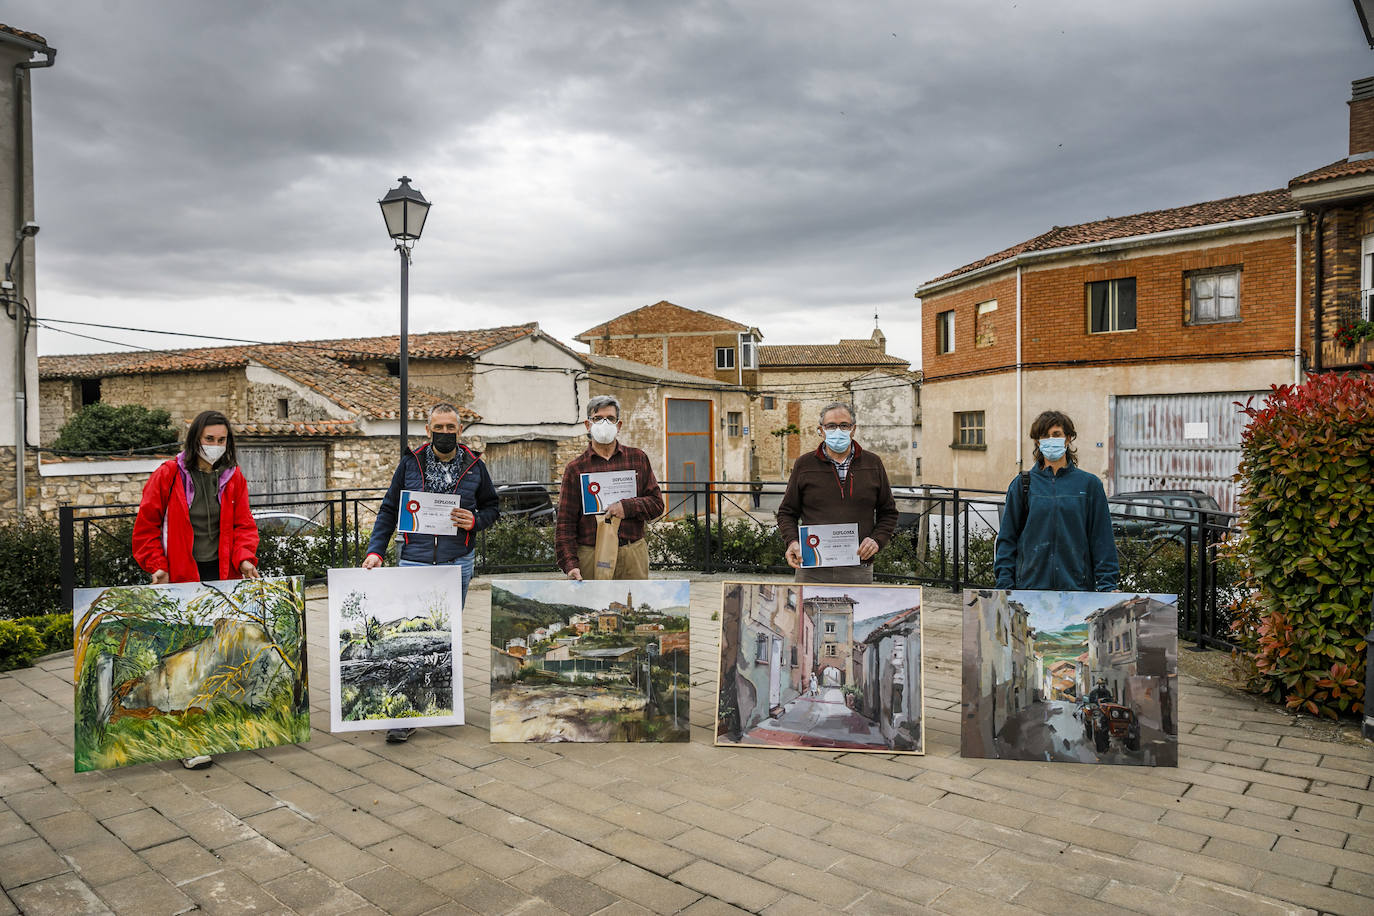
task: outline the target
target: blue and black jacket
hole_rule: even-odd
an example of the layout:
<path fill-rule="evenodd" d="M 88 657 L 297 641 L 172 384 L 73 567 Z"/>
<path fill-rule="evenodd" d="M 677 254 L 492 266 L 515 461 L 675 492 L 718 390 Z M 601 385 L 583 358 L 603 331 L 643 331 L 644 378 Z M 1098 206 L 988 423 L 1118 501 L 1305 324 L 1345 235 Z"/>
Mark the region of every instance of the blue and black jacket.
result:
<path fill-rule="evenodd" d="M 1114 591 L 1118 587 L 1119 565 L 1105 491 L 1099 478 L 1070 464 L 1058 472 L 1041 463 L 1029 472 L 1028 505 L 1017 476 L 1009 486 L 995 550 L 996 589 L 1011 589 L 1078 591 Z"/>
<path fill-rule="evenodd" d="M 468 554 L 474 549 L 476 532 L 491 526 L 499 518 L 499 497 L 485 465 L 477 454 L 459 442 L 456 461 L 461 462 L 462 469 L 452 490 L 441 491 L 459 494 L 461 506 L 471 510 L 475 516 L 475 528 L 453 536 L 445 535 L 402 534 L 401 559 L 428 564 L 445 564 Z M 403 456 L 395 472 L 377 515 L 368 545 L 368 553 L 383 557 L 396 528 L 401 492 L 405 490 L 431 492 L 440 492 L 427 485 L 424 470 L 427 450 L 433 449 L 429 442 Z"/>

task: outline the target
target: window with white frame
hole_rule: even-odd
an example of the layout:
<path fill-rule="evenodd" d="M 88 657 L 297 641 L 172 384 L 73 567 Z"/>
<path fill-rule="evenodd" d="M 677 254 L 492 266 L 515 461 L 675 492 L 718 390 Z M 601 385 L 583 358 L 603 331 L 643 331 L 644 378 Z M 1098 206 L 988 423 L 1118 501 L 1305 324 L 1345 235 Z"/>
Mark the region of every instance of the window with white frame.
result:
<path fill-rule="evenodd" d="M 955 352 L 955 314 L 953 309 L 937 313 L 936 319 L 937 353 L 942 354 Z"/>
<path fill-rule="evenodd" d="M 825 656 L 830 657 L 838 657 L 838 646 L 833 643 L 827 643 L 825 646 Z"/>
<path fill-rule="evenodd" d="M 716 347 L 716 370 L 729 370 L 735 368 L 735 349 L 732 347 Z"/>
<path fill-rule="evenodd" d="M 1089 314 L 1089 333 L 1105 333 L 1136 330 L 1136 280 L 1132 277 L 1086 283 L 1086 295 Z"/>
<path fill-rule="evenodd" d="M 989 347 L 996 343 L 996 332 L 995 321 L 998 304 L 996 299 L 977 304 L 975 311 L 975 348 L 982 348 Z"/>
<path fill-rule="evenodd" d="M 1239 307 L 1240 279 L 1241 273 L 1240 267 L 1228 267 L 1220 269 L 1190 272 L 1187 276 L 1189 291 L 1188 324 L 1203 324 L 1236 321 L 1240 320 Z"/>
<path fill-rule="evenodd" d="M 1362 240 L 1360 318 L 1365 321 L 1374 320 L 1374 270 L 1374 234 L 1364 236 Z"/>
<path fill-rule="evenodd" d="M 826 621 L 824 627 L 824 632 L 828 634 L 835 634 L 837 631 L 837 624 L 833 621 Z"/>
<path fill-rule="evenodd" d="M 985 411 L 974 411 L 954 412 L 954 422 L 955 438 L 953 446 L 963 448 L 985 448 Z"/>
<path fill-rule="evenodd" d="M 757 369 L 757 339 L 750 333 L 739 334 L 740 366 L 742 370 L 752 370 Z"/>

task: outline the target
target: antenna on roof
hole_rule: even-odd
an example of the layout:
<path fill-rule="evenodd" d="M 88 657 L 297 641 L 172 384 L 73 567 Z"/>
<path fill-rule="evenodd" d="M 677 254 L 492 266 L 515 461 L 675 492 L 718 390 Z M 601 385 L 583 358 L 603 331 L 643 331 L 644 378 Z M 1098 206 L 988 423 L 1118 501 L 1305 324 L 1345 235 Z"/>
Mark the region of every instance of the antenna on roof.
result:
<path fill-rule="evenodd" d="M 874 320 L 875 324 L 875 329 L 877 329 L 879 325 L 879 316 L 877 308 L 875 308 Z"/>

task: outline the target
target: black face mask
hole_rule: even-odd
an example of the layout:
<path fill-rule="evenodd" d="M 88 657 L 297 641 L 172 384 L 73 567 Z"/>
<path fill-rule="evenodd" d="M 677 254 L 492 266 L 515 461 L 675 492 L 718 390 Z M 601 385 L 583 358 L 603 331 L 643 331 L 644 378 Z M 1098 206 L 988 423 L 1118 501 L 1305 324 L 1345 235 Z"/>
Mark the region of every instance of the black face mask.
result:
<path fill-rule="evenodd" d="M 457 433 L 451 432 L 434 432 L 431 437 L 431 441 L 434 448 L 438 453 L 447 454 L 456 451 L 457 445 Z"/>

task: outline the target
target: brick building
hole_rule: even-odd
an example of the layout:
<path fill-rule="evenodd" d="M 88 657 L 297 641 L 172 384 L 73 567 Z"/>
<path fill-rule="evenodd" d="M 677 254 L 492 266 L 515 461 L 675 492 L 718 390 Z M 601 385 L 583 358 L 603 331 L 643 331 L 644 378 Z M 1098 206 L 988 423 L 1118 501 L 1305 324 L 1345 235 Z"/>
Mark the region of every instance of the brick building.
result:
<path fill-rule="evenodd" d="M 1020 467 L 1031 465 L 1028 425 L 1042 409 L 1062 409 L 1076 421 L 1080 466 L 1104 478 L 1109 493 L 1158 487 L 1207 489 L 1225 509 L 1235 505 L 1231 477 L 1237 462 L 1241 423 L 1232 402 L 1301 376 L 1302 336 L 1297 274 L 1304 249 L 1303 214 L 1287 190 L 1281 189 L 1049 230 L 1033 238 L 952 271 L 921 286 L 925 423 L 924 478 L 965 488 L 1002 490 Z"/>

